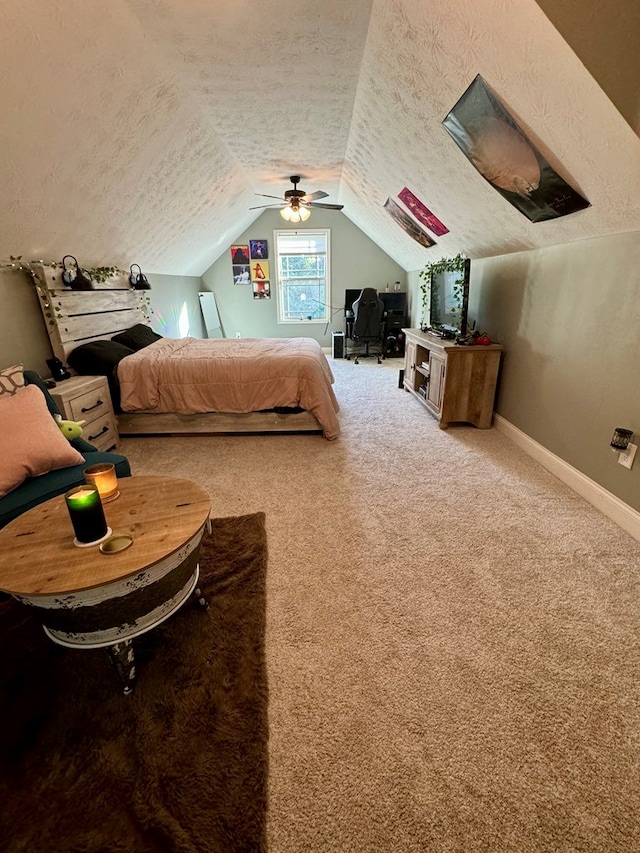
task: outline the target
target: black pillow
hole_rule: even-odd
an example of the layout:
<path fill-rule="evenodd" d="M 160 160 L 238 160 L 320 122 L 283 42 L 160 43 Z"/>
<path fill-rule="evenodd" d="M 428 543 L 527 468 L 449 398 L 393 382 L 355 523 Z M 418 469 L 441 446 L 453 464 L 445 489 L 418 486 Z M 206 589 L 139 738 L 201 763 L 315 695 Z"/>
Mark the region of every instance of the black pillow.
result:
<path fill-rule="evenodd" d="M 158 340 L 162 339 L 162 336 L 156 333 L 149 327 L 143 324 L 136 324 L 128 329 L 112 337 L 110 341 L 119 343 L 124 345 L 135 351 L 142 349 Z"/>
<path fill-rule="evenodd" d="M 118 342 L 107 340 L 96 340 L 76 347 L 68 356 L 68 364 L 82 375 L 99 375 L 110 376 L 121 359 L 134 353 L 134 350 Z"/>

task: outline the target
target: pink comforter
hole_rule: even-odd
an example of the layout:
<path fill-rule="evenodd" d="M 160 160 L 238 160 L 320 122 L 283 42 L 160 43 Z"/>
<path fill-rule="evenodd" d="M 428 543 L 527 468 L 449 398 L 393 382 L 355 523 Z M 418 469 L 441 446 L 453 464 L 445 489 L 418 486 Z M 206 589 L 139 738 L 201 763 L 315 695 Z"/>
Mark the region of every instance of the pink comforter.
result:
<path fill-rule="evenodd" d="M 280 407 L 300 407 L 314 414 L 328 439 L 335 439 L 339 436 L 338 405 L 332 386 L 333 377 L 329 364 L 318 342 L 310 338 L 272 339 L 197 339 L 188 337 L 181 339 L 164 338 L 121 360 L 118 366 L 122 410 L 126 412 L 179 413 L 213 412 L 244 413 Z"/>

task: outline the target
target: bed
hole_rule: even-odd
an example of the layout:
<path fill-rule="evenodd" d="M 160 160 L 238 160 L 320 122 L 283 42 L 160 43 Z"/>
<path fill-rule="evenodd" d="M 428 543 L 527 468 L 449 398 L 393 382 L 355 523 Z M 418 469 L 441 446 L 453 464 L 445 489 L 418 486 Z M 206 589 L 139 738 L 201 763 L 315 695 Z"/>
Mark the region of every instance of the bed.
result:
<path fill-rule="evenodd" d="M 60 268 L 41 267 L 35 281 L 54 354 L 78 373 L 108 376 L 121 435 L 191 434 L 261 432 L 321 432 L 329 441 L 339 437 L 338 404 L 332 387 L 333 377 L 329 363 L 318 342 L 310 338 L 264 339 L 226 339 L 166 338 L 151 332 L 148 291 L 135 291 L 125 279 L 104 282 L 91 291 L 72 291 L 62 285 Z"/>

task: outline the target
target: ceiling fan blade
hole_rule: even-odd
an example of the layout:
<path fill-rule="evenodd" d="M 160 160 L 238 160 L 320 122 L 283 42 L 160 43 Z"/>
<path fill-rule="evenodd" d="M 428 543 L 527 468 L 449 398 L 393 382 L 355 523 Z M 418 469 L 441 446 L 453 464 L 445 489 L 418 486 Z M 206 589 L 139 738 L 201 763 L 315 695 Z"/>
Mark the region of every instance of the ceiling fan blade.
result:
<path fill-rule="evenodd" d="M 336 210 L 342 210 L 345 205 L 339 205 L 329 204 L 323 203 L 311 202 L 306 206 L 313 208 L 320 208 Z"/>
<path fill-rule="evenodd" d="M 263 197 L 278 199 L 278 200 L 283 201 L 282 197 L 267 194 L 259 193 L 254 193 L 257 195 Z"/>
<path fill-rule="evenodd" d="M 260 209 L 267 208 L 271 208 L 280 206 L 281 205 L 271 204 L 266 204 L 268 205 L 263 205 L 251 207 L 250 206 L 249 210 Z"/>
<path fill-rule="evenodd" d="M 315 191 L 314 193 L 308 194 L 303 197 L 303 200 L 310 202 L 319 199 L 328 197 L 328 193 L 321 191 Z"/>

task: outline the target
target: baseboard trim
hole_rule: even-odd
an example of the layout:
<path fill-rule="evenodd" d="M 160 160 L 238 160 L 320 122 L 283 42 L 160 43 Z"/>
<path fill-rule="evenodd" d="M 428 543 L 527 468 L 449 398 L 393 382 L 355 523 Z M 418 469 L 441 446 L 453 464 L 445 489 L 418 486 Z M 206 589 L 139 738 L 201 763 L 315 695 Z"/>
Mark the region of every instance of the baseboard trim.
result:
<path fill-rule="evenodd" d="M 494 413 L 494 426 L 545 468 L 557 477 L 637 540 L 640 541 L 640 513 L 541 445 L 501 416 Z"/>

